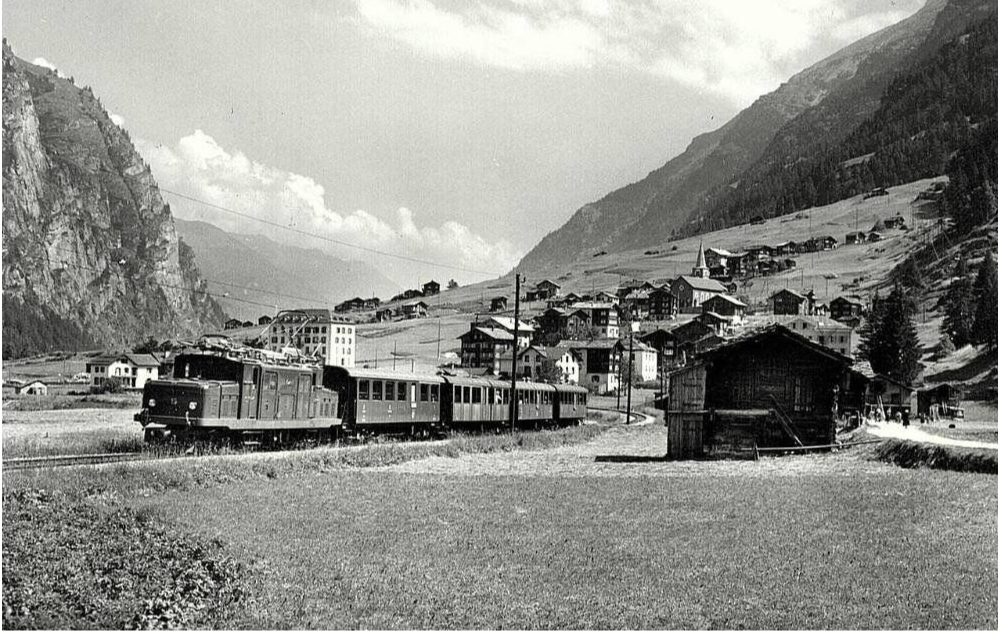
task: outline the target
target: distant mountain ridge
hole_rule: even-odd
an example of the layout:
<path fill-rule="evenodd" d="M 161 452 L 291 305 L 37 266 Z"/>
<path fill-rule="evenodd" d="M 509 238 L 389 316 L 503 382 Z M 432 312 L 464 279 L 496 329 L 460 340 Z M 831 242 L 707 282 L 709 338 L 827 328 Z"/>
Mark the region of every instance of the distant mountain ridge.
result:
<path fill-rule="evenodd" d="M 195 253 L 210 290 L 228 314 L 243 320 L 256 320 L 263 314 L 274 316 L 275 308 L 312 307 L 329 307 L 355 296 L 368 297 L 375 295 L 385 298 L 397 292 L 398 285 L 366 263 L 341 260 L 317 249 L 280 244 L 264 236 L 229 233 L 209 223 L 176 219 L 177 232 Z M 292 299 L 288 296 L 298 296 L 309 300 Z"/>
<path fill-rule="evenodd" d="M 720 228 L 741 217 L 725 217 L 711 206 L 732 191 L 748 184 L 742 180 L 781 167 L 792 152 L 816 152 L 843 139 L 876 111 L 883 91 L 895 74 L 933 54 L 949 38 L 995 7 L 992 0 L 928 0 L 924 7 L 910 17 L 854 43 L 801 72 L 773 92 L 763 96 L 722 127 L 694 138 L 686 150 L 643 179 L 613 192 L 598 201 L 583 206 L 565 225 L 549 234 L 519 263 L 519 270 L 538 272 L 571 260 L 585 259 L 600 251 L 621 251 L 662 243 L 675 236 Z"/>
<path fill-rule="evenodd" d="M 3 40 L 3 356 L 7 358 L 54 350 L 93 346 L 126 347 L 148 337 L 167 338 L 186 337 L 219 325 L 225 316 L 206 291 L 190 249 L 177 238 L 169 206 L 164 203 L 147 164 L 136 151 L 127 133 L 116 125 L 89 88 L 78 88 L 71 80 L 17 58 Z"/>

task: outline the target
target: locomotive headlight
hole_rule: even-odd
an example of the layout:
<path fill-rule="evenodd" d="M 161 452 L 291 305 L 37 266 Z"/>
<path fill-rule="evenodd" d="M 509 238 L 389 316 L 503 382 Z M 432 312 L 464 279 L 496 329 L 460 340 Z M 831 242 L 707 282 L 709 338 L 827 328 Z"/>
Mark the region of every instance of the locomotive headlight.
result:
<path fill-rule="evenodd" d="M 189 409 L 192 411 L 196 409 L 197 407 L 197 403 L 195 402 L 190 402 L 189 405 Z"/>
<path fill-rule="evenodd" d="M 150 398 L 148 401 L 148 407 L 152 408 L 156 406 L 156 401 L 154 398 Z"/>

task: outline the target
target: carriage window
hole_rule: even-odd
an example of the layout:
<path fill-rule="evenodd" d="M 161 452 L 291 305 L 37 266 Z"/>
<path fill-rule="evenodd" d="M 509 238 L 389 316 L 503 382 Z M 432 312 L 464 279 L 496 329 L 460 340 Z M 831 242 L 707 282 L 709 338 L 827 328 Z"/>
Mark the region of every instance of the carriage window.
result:
<path fill-rule="evenodd" d="M 383 382 L 379 380 L 374 380 L 376 381 L 372 381 L 372 401 L 381 401 L 383 392 Z"/>
<path fill-rule="evenodd" d="M 358 380 L 358 386 L 359 390 L 358 399 L 363 400 L 369 400 L 369 380 Z"/>
<path fill-rule="evenodd" d="M 455 385 L 454 390 L 454 403 L 463 403 L 463 392 L 461 387 Z"/>
<path fill-rule="evenodd" d="M 478 404 L 482 403 L 482 388 L 472 388 L 472 403 L 476 403 Z"/>
<path fill-rule="evenodd" d="M 429 399 L 429 385 L 425 384 L 420 384 L 420 402 L 427 402 Z"/>
<path fill-rule="evenodd" d="M 430 402 L 439 402 L 439 385 L 434 384 L 430 386 Z"/>
<path fill-rule="evenodd" d="M 402 401 L 406 399 L 406 382 L 400 382 L 397 386 L 397 400 Z"/>
<path fill-rule="evenodd" d="M 395 383 L 390 381 L 385 381 L 385 401 L 391 401 L 395 399 Z"/>

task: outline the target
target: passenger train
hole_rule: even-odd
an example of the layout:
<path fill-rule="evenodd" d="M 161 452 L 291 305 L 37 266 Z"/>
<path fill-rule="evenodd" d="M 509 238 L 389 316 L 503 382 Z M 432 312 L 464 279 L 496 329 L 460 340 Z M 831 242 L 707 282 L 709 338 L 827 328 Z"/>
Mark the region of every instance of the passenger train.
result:
<path fill-rule="evenodd" d="M 431 436 L 454 430 L 481 431 L 509 427 L 512 384 L 506 380 L 408 373 L 374 369 L 321 366 L 308 359 L 234 345 L 222 337 L 202 340 L 176 357 L 172 376 L 146 382 L 141 409 L 134 419 L 143 425 L 146 441 L 218 438 L 253 444 L 282 444 L 304 439 L 330 441 L 345 436 L 380 434 Z M 580 424 L 587 412 L 587 391 L 579 386 L 517 382 L 518 428 L 534 428 Z"/>

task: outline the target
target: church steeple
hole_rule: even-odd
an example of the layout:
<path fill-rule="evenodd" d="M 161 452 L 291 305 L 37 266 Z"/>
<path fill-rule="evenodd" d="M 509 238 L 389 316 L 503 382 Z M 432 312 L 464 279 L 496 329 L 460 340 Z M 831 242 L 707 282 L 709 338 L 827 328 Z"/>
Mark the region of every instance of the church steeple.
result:
<path fill-rule="evenodd" d="M 705 253 L 703 248 L 703 244 L 701 240 L 697 257 L 696 263 L 692 270 L 692 277 L 709 278 L 710 275 L 709 269 L 706 263 Z"/>

